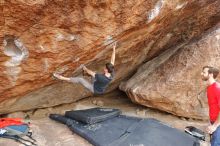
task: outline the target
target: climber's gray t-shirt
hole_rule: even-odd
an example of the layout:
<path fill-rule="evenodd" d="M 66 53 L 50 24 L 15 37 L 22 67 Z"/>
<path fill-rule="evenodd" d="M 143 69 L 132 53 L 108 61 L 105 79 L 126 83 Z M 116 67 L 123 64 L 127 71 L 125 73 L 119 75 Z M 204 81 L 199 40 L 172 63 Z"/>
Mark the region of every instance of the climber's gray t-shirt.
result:
<path fill-rule="evenodd" d="M 94 93 L 97 94 L 103 94 L 106 88 L 112 79 L 113 77 L 111 74 L 111 77 L 107 77 L 103 74 L 96 73 L 95 76 L 94 89 Z"/>

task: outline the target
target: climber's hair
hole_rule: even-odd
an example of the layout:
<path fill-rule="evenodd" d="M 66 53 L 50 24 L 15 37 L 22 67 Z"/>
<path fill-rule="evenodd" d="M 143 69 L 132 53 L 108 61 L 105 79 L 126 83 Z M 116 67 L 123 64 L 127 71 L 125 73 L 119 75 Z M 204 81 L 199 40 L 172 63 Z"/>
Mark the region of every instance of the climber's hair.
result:
<path fill-rule="evenodd" d="M 108 70 L 109 73 L 113 73 L 114 71 L 114 65 L 111 63 L 106 63 L 105 65 L 107 70 Z"/>

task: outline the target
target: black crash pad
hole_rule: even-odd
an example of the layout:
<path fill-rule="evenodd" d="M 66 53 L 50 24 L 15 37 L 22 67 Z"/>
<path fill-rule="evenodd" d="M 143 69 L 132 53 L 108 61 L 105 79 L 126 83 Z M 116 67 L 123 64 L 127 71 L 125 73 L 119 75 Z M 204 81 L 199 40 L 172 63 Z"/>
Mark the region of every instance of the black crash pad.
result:
<path fill-rule="evenodd" d="M 50 114 L 50 118 L 61 123 L 65 124 L 74 132 L 88 140 L 90 143 L 96 146 L 200 146 L 199 141 L 195 138 L 177 129 L 171 127 L 155 119 L 145 119 L 125 116 L 121 115 L 95 124 L 86 124 L 66 117 L 61 115 L 55 114 Z"/>
<path fill-rule="evenodd" d="M 119 109 L 105 108 L 90 108 L 92 109 L 77 110 L 71 111 L 67 111 L 65 112 L 65 116 L 74 120 L 80 121 L 84 123 L 90 124 L 94 124 L 95 123 L 104 121 L 114 117 L 120 115 L 121 111 Z"/>

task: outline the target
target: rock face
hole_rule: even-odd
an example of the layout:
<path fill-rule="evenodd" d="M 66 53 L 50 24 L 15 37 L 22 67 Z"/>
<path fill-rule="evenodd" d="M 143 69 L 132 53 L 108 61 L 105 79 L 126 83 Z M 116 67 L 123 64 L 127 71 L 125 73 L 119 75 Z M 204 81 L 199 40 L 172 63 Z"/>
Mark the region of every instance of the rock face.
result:
<path fill-rule="evenodd" d="M 179 116 L 189 117 L 201 119 L 208 119 L 207 103 L 206 94 L 206 87 L 201 79 L 201 75 L 202 67 L 206 65 L 216 66 L 214 67 L 220 68 L 220 22 L 217 26 L 205 34 L 200 38 L 198 40 L 194 40 L 189 44 L 179 49 L 174 49 L 167 51 L 167 52 L 142 66 L 134 76 L 128 81 L 120 85 L 120 88 L 125 91 L 132 101 L 147 106 L 172 113 Z"/>
<path fill-rule="evenodd" d="M 12 112 L 52 106 L 64 103 L 72 102 L 91 95 L 88 91 L 78 84 L 72 84 L 55 81 L 51 78 L 52 72 L 59 72 L 66 76 L 76 76 L 81 73 L 79 66 L 84 63 L 89 69 L 102 71 L 103 65 L 110 59 L 111 53 L 111 44 L 117 40 L 118 46 L 116 52 L 116 76 L 108 91 L 117 88 L 121 81 L 128 78 L 140 65 L 143 61 L 147 61 L 158 55 L 169 48 L 186 43 L 191 39 L 199 35 L 219 22 L 220 4 L 220 0 L 205 0 L 201 1 L 183 0 L 172 1 L 168 0 L 131 0 L 127 1 L 121 0 L 101 0 L 103 1 L 94 0 L 90 1 L 79 0 L 0 0 L 0 7 L 0 87 L 0 114 Z"/>

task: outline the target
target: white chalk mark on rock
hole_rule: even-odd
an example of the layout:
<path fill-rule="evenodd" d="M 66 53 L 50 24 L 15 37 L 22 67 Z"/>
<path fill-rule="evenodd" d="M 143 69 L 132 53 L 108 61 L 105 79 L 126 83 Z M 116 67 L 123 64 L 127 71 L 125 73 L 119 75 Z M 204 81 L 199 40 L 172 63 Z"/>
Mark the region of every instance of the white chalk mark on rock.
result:
<path fill-rule="evenodd" d="M 29 54 L 28 50 L 26 48 L 23 44 L 19 39 L 16 39 L 12 36 L 6 36 L 4 42 L 4 49 L 3 51 L 5 55 L 11 57 L 8 61 L 5 62 L 6 72 L 4 72 L 8 77 L 11 82 L 12 86 L 14 86 L 15 85 L 18 78 L 18 74 L 20 73 L 22 69 L 21 69 L 20 65 L 22 61 L 28 58 Z"/>
<path fill-rule="evenodd" d="M 185 3 L 178 4 L 175 9 L 176 10 L 178 10 L 182 8 L 187 5 L 188 2 L 183 2 Z"/>
<path fill-rule="evenodd" d="M 64 33 L 58 32 L 57 32 L 55 36 L 57 42 L 58 41 L 72 41 L 77 39 L 77 36 L 69 33 L 63 32 Z"/>
<path fill-rule="evenodd" d="M 165 0 L 159 0 L 156 4 L 154 8 L 149 12 L 148 18 L 148 22 L 152 21 L 152 20 L 158 16 L 163 5 L 164 1 Z"/>

